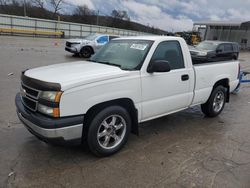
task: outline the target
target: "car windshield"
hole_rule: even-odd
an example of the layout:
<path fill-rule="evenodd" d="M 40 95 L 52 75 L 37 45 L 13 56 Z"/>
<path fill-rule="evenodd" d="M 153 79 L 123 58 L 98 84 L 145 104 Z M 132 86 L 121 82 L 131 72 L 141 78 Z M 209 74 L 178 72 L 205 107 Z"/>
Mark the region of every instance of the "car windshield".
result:
<path fill-rule="evenodd" d="M 91 34 L 85 37 L 86 40 L 93 40 L 97 38 L 97 37 L 101 35 L 93 34 Z"/>
<path fill-rule="evenodd" d="M 100 49 L 90 60 L 91 61 L 98 63 L 109 64 L 107 65 L 117 66 L 125 70 L 138 70 L 140 69 L 144 59 L 146 56 L 153 42 L 154 41 L 144 40 L 136 40 L 125 39 L 121 40 L 113 40 Z"/>
<path fill-rule="evenodd" d="M 199 49 L 200 50 L 215 50 L 217 48 L 218 44 L 211 42 L 202 42 L 198 44 L 195 48 Z"/>

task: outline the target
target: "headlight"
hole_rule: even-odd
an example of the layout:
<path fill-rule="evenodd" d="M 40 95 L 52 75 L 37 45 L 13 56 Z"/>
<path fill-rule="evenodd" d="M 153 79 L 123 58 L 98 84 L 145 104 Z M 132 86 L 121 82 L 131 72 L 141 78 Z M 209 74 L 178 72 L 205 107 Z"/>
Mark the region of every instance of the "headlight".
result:
<path fill-rule="evenodd" d="M 53 117 L 60 117 L 59 104 L 62 93 L 61 91 L 42 91 L 40 95 L 40 99 L 44 99 L 40 101 L 39 102 L 37 110 L 41 113 Z"/>
<path fill-rule="evenodd" d="M 42 104 L 38 104 L 38 109 L 37 109 L 40 113 L 51 116 L 52 117 L 58 117 L 60 116 L 59 109 L 60 108 L 54 108 L 46 106 Z"/>
<path fill-rule="evenodd" d="M 38 104 L 38 111 L 44 114 L 48 115 L 53 116 L 53 108 L 40 104 Z"/>
<path fill-rule="evenodd" d="M 73 43 L 72 42 L 71 47 L 74 47 L 80 44 L 81 43 Z"/>
<path fill-rule="evenodd" d="M 53 102 L 59 102 L 60 100 L 60 99 L 62 92 L 48 91 L 43 91 L 40 96 L 40 98 Z"/>

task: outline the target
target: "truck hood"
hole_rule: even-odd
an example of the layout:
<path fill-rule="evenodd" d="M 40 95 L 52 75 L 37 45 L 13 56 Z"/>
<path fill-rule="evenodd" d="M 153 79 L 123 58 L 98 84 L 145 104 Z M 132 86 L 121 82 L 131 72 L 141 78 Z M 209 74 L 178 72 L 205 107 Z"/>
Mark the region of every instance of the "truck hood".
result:
<path fill-rule="evenodd" d="M 53 83 L 60 83 L 62 91 L 78 86 L 105 80 L 122 77 L 129 75 L 131 71 L 126 71 L 114 66 L 97 63 L 90 62 L 86 61 L 79 61 L 77 62 L 65 63 L 46 66 L 27 70 L 24 74 L 28 77 L 36 79 L 41 81 Z"/>
<path fill-rule="evenodd" d="M 214 50 L 206 50 L 198 49 L 194 47 L 192 49 L 190 46 L 189 50 L 193 52 L 205 52 L 209 53 L 210 52 L 214 52 Z"/>
<path fill-rule="evenodd" d="M 216 53 L 212 50 L 204 50 L 196 49 L 194 46 L 193 48 L 189 48 L 189 50 L 192 56 L 205 56 Z"/>

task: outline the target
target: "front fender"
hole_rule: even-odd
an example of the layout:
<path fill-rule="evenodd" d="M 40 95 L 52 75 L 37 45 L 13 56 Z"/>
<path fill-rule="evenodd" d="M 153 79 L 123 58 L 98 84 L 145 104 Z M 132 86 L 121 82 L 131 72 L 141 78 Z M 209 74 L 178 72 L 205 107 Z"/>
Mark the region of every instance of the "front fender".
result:
<path fill-rule="evenodd" d="M 63 116 L 72 116 L 81 114 L 85 114 L 90 108 L 98 104 L 105 102 L 122 98 L 128 98 L 132 100 L 140 116 L 140 99 L 141 93 L 139 76 L 136 78 L 128 78 L 128 77 L 116 79 L 111 81 L 111 80 L 88 84 L 86 85 L 70 89 L 64 92 L 61 97 L 60 106 L 60 114 L 63 118 Z"/>

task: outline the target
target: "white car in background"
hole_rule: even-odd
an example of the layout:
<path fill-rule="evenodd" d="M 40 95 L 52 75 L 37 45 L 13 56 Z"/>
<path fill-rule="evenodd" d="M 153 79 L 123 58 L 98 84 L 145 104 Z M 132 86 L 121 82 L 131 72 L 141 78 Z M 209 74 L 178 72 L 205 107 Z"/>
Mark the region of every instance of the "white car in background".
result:
<path fill-rule="evenodd" d="M 109 35 L 105 34 L 91 34 L 86 37 L 82 39 L 81 38 L 77 39 L 70 39 L 66 41 L 66 43 L 65 50 L 76 55 L 80 55 L 85 58 L 89 58 L 93 54 L 100 48 L 111 40 L 115 38 L 118 38 L 118 36 Z"/>

